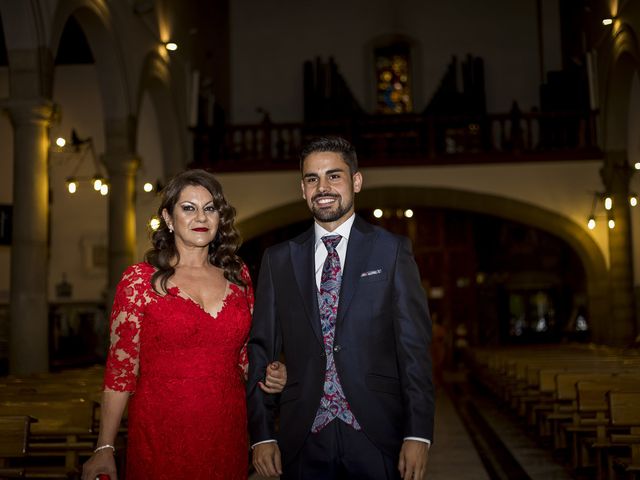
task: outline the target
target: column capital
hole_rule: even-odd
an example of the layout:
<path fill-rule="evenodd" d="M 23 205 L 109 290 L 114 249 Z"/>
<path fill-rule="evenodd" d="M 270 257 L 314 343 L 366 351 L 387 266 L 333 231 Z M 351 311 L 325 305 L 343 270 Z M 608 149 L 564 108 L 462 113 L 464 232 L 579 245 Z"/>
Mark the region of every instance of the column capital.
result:
<path fill-rule="evenodd" d="M 627 189 L 631 178 L 634 173 L 634 169 L 629 163 L 628 158 L 628 154 L 626 150 L 605 151 L 604 163 L 600 171 L 600 175 L 605 187 L 608 191 L 617 190 L 621 187 L 625 190 Z"/>
<path fill-rule="evenodd" d="M 47 127 L 59 120 L 60 116 L 60 110 L 59 105 L 46 98 L 31 98 L 27 99 L 15 98 L 11 98 L 3 99 L 0 103 L 0 107 L 8 112 L 11 121 L 14 126 L 32 125 L 45 126 Z"/>

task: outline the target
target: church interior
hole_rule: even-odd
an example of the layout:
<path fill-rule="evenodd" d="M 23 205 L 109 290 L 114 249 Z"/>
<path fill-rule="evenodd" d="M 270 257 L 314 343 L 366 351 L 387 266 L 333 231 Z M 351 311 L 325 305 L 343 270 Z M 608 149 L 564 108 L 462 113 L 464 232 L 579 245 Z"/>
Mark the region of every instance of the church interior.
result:
<path fill-rule="evenodd" d="M 431 350 L 437 394 L 435 438 L 429 454 L 428 479 L 637 479 L 640 475 L 640 123 L 640 0 L 396 0 L 282 0 L 276 3 L 247 0 L 0 0 L 0 478 L 76 478 L 95 445 L 111 302 L 123 270 L 142 259 L 157 226 L 158 193 L 173 175 L 187 168 L 205 168 L 217 177 L 236 212 L 236 224 L 244 241 L 239 252 L 256 282 L 263 250 L 308 228 L 312 220 L 300 193 L 299 148 L 311 138 L 330 134 L 345 137 L 356 147 L 364 184 L 354 203 L 358 216 L 411 239 L 433 323 Z M 126 422 L 118 433 L 118 451 L 127 443 Z"/>

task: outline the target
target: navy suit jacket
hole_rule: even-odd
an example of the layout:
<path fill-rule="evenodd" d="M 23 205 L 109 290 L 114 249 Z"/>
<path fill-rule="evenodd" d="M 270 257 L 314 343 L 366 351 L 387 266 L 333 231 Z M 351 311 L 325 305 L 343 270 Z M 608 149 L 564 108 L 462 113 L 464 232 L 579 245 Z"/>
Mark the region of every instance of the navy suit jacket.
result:
<path fill-rule="evenodd" d="M 367 435 L 381 450 L 394 457 L 398 455 L 403 438 L 411 436 L 433 440 L 434 403 L 430 352 L 431 324 L 426 299 L 409 240 L 372 225 L 356 216 L 350 235 L 342 279 L 334 346 L 335 365 L 345 394 L 353 413 Z M 309 433 L 322 396 L 326 365 L 318 304 L 314 260 L 314 227 L 296 238 L 265 250 L 259 275 L 252 327 L 248 347 L 250 369 L 247 390 L 249 429 L 252 444 L 269 439 L 277 439 L 286 465 L 292 460 Z M 279 399 L 263 393 L 256 383 L 263 378 L 267 364 L 277 358 L 284 351 L 288 374 L 287 384 Z M 279 433 L 274 431 L 274 419 L 278 405 L 280 410 Z"/>

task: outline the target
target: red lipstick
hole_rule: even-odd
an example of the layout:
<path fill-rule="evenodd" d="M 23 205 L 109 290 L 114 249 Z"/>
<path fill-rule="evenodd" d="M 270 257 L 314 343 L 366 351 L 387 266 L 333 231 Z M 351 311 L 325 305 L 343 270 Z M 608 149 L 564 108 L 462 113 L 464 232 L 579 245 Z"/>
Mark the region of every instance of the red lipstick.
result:
<path fill-rule="evenodd" d="M 191 229 L 194 231 L 199 232 L 206 232 L 210 229 L 203 227 L 200 227 L 198 228 Z"/>

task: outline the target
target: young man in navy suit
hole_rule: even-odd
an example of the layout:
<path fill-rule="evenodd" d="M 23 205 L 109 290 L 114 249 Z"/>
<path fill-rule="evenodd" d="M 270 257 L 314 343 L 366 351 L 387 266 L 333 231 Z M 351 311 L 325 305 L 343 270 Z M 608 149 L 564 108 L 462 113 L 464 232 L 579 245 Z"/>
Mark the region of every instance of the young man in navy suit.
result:
<path fill-rule="evenodd" d="M 330 137 L 313 140 L 301 153 L 302 193 L 314 217 L 314 225 L 301 236 L 266 249 L 261 265 L 249 345 L 248 417 L 255 469 L 263 476 L 280 476 L 285 480 L 370 479 L 374 480 L 407 479 L 420 480 L 424 477 L 433 430 L 434 402 L 430 353 L 431 325 L 426 299 L 409 240 L 366 222 L 354 213 L 354 195 L 361 190 L 363 179 L 354 149 L 345 139 Z M 277 403 L 258 388 L 267 365 L 278 358 L 283 351 L 286 358 L 288 382 Z M 275 432 L 274 419 L 278 407 L 280 412 L 279 432 Z"/>

